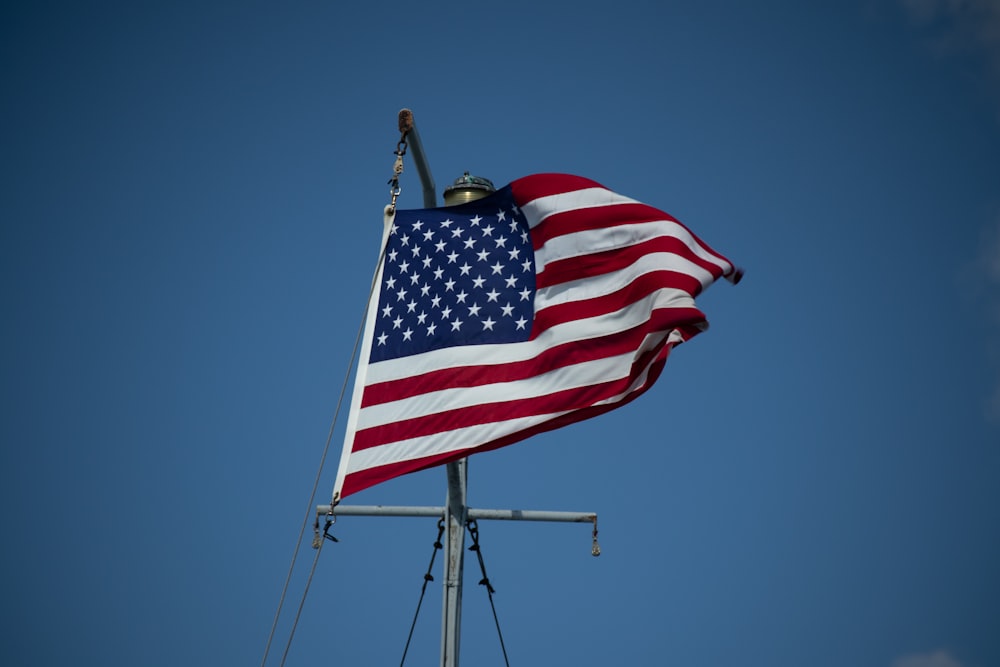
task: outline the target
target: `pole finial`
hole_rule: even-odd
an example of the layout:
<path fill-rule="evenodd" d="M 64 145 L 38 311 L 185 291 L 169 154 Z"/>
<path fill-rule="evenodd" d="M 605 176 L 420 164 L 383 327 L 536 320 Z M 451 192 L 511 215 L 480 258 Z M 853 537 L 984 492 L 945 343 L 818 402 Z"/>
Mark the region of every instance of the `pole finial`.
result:
<path fill-rule="evenodd" d="M 404 108 L 399 111 L 398 120 L 398 126 L 401 134 L 405 134 L 411 131 L 414 126 L 413 114 L 411 110 Z"/>

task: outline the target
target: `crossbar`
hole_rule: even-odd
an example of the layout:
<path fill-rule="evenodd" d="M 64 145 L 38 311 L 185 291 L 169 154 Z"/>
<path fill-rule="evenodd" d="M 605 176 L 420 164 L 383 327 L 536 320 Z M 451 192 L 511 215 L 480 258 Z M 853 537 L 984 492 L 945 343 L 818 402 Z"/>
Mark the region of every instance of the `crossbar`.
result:
<path fill-rule="evenodd" d="M 486 509 L 468 508 L 466 515 L 469 520 L 509 520 L 593 523 L 597 518 L 597 513 L 533 510 L 499 509 Z M 399 506 L 379 505 L 363 506 L 337 505 L 331 513 L 335 516 L 383 516 L 444 518 L 446 507 L 424 506 Z M 331 512 L 331 505 L 317 505 L 316 510 L 318 515 L 329 516 Z"/>

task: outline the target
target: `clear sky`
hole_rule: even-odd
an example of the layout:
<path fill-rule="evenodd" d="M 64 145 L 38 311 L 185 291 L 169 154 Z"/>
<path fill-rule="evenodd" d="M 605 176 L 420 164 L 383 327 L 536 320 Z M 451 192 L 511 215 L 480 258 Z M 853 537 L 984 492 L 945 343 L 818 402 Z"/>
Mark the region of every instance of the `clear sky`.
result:
<path fill-rule="evenodd" d="M 741 285 L 716 284 L 698 300 L 713 326 L 675 351 L 654 389 L 619 411 L 470 460 L 471 506 L 598 512 L 603 556 L 592 559 L 587 526 L 480 522 L 480 539 L 511 664 L 839 667 L 996 667 L 1000 660 L 1000 8 L 994 0 L 907 0 L 640 2 L 370 3 L 305 0 L 300 2 L 6 2 L 0 16 L 0 337 L 0 498 L 4 510 L 0 661 L 4 665 L 259 665 L 344 378 L 377 253 L 401 107 L 412 108 L 440 190 L 466 170 L 501 184 L 542 170 L 575 173 L 670 212 L 748 272 Z M 433 519 L 342 518 L 325 548 L 286 664 L 383 665 L 399 661 L 437 532 Z M 474 560 L 468 562 L 461 664 L 502 665 L 499 642 Z M 352 495 L 353 504 L 442 504 L 445 471 L 435 468 Z M 406 664 L 435 665 L 440 641 L 440 558 Z M 401 206 L 420 207 L 420 183 L 410 161 L 402 178 Z M 339 422 L 316 502 L 327 502 L 339 453 Z M 291 622 L 285 615 L 268 664 L 278 665 Z M 285 606 L 293 614 L 305 579 L 300 570 Z"/>

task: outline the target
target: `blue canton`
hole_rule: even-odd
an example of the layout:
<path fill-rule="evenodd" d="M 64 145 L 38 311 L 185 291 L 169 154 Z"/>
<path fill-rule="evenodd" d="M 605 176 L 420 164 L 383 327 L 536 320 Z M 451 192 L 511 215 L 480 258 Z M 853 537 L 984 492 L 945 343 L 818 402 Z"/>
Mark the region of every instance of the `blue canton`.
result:
<path fill-rule="evenodd" d="M 515 204 L 509 186 L 483 199 L 454 207 L 397 211 L 387 244 L 370 363 L 454 346 L 508 343 L 527 340 L 531 332 L 535 288 L 534 255 L 527 222 Z"/>

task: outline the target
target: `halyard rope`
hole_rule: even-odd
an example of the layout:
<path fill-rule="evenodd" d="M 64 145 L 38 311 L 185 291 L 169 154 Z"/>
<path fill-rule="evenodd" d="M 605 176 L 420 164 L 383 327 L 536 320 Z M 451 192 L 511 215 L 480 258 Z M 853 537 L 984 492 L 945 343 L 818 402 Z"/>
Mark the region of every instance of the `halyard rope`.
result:
<path fill-rule="evenodd" d="M 282 590 L 260 666 L 265 667 L 293 573 L 304 534 L 314 510 L 316 495 L 344 399 L 358 352 L 372 298 L 376 289 L 378 272 L 385 258 L 385 244 L 383 244 L 372 281 L 365 307 L 355 339 L 348 368 L 344 378 L 328 434 L 310 496 L 309 503 L 296 543 L 288 572 Z M 314 541 L 316 554 L 295 620 L 291 629 L 288 643 L 280 664 L 284 665 L 299 618 L 318 560 L 322 545 L 322 540 Z"/>
<path fill-rule="evenodd" d="M 485 586 L 488 594 L 489 601 L 492 611 L 506 667 L 509 667 L 509 662 L 494 602 L 493 597 L 495 590 L 492 586 L 487 575 L 484 560 L 479 543 L 479 539 L 478 526 L 476 520 L 472 519 L 467 522 L 467 527 L 474 544 L 468 549 L 477 555 L 482 574 L 482 578 L 478 583 Z"/>
<path fill-rule="evenodd" d="M 428 583 L 434 580 L 431 573 L 437 552 L 444 547 L 441 541 L 444 530 L 444 520 L 443 518 L 438 521 L 438 532 L 437 537 L 434 543 L 434 549 L 431 556 L 427 571 L 424 576 L 424 580 L 415 613 L 401 659 L 400 667 L 403 667 L 408 650 L 410 645 L 417 620 L 426 591 Z"/>

